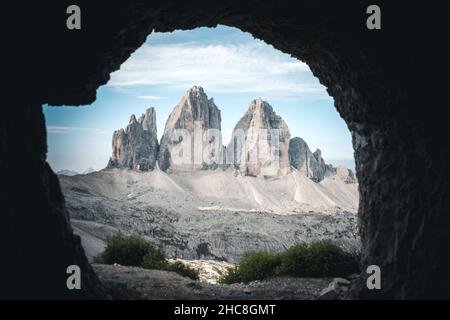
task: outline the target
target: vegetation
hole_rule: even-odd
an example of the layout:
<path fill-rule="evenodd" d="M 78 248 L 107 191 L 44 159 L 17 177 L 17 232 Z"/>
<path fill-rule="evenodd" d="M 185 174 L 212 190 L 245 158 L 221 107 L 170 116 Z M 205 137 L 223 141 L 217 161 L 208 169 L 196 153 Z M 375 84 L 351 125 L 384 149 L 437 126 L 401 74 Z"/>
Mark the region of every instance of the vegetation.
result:
<path fill-rule="evenodd" d="M 328 277 L 347 276 L 353 273 L 358 273 L 360 256 L 358 252 L 347 252 L 342 249 L 330 241 L 317 241 L 309 244 L 304 243 L 296 244 L 285 251 L 280 253 L 262 252 L 250 252 L 245 254 L 239 266 L 229 269 L 227 273 L 220 278 L 219 282 L 228 284 L 242 282 L 246 283 L 256 280 L 261 280 L 276 276 L 305 277 Z"/>
<path fill-rule="evenodd" d="M 106 248 L 103 252 L 94 258 L 94 263 L 112 264 L 116 263 L 121 265 L 128 266 L 143 267 L 141 268 L 163 270 L 175 272 L 183 276 L 196 280 L 199 278 L 199 274 L 198 270 L 192 268 L 178 261 L 174 262 L 170 262 L 166 259 L 162 248 L 157 248 L 151 243 L 140 237 L 134 235 L 126 236 L 122 234 L 118 234 L 108 239 Z"/>
<path fill-rule="evenodd" d="M 197 256 L 199 259 L 203 257 L 201 256 L 207 256 L 211 255 L 211 253 L 209 249 L 209 244 L 207 243 L 203 243 L 203 242 L 199 244 L 198 245 L 196 249 Z"/>
<path fill-rule="evenodd" d="M 175 261 L 177 262 L 169 263 L 167 266 L 165 270 L 175 272 L 185 277 L 192 278 L 190 279 L 198 280 L 199 278 L 199 274 L 198 270 L 194 269 L 179 261 Z"/>
<path fill-rule="evenodd" d="M 144 257 L 149 253 L 157 249 L 150 243 L 146 241 L 142 238 L 134 235 L 128 236 L 120 234 L 113 236 L 107 240 L 107 245 L 105 249 L 101 254 L 94 258 L 94 262 L 98 263 L 111 264 L 115 263 L 126 266 L 142 266 Z"/>
<path fill-rule="evenodd" d="M 242 277 L 241 279 L 240 271 L 238 266 L 236 266 L 232 268 L 228 268 L 228 271 L 219 278 L 218 282 L 224 284 L 228 284 L 239 283 L 243 282 Z"/>

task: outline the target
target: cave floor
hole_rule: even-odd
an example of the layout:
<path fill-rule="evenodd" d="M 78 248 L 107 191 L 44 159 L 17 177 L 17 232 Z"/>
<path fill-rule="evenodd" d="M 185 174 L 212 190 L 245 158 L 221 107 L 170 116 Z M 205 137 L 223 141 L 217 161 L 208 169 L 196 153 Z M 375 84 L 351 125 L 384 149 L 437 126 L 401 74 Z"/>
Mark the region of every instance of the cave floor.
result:
<path fill-rule="evenodd" d="M 229 285 L 217 284 L 195 281 L 172 272 L 131 267 L 95 264 L 92 266 L 112 299 L 134 299 L 157 300 L 225 300 L 229 299 L 244 300 L 258 299 L 263 300 L 306 300 L 315 298 L 330 282 L 332 278 L 276 278 L 264 281 L 257 281 L 246 284 L 235 284 Z"/>

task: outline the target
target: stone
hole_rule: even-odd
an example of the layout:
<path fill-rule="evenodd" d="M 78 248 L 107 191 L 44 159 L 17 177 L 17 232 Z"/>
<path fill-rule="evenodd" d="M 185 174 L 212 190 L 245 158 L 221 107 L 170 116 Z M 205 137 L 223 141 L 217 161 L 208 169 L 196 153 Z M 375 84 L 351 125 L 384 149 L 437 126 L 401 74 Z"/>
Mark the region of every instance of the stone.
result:
<path fill-rule="evenodd" d="M 342 278 L 334 278 L 332 282 L 328 285 L 328 287 L 322 290 L 316 298 L 318 300 L 333 300 L 340 299 L 347 292 L 348 292 L 351 282 L 349 280 Z"/>
<path fill-rule="evenodd" d="M 193 86 L 186 93 L 172 111 L 166 123 L 164 133 L 161 139 L 159 156 L 158 159 L 161 170 L 165 171 L 215 169 L 223 163 L 223 150 L 221 130 L 221 113 L 219 109 L 215 104 L 213 98 L 209 99 L 201 86 Z"/>
<path fill-rule="evenodd" d="M 127 168 L 142 171 L 150 171 L 154 169 L 156 165 L 158 146 L 156 120 L 156 113 L 153 107 L 146 110 L 137 121 L 135 115 L 131 116 L 128 126 L 124 129 L 114 131 L 112 141 L 112 147 L 113 151 L 107 167 L 112 167 Z"/>
<path fill-rule="evenodd" d="M 285 175 L 290 172 L 289 157 L 288 153 L 290 134 L 289 128 L 282 118 L 274 112 L 272 106 L 267 102 L 259 98 L 251 101 L 246 112 L 233 129 L 232 137 L 227 149 L 226 162 L 232 165 L 246 175 L 255 176 L 270 176 Z"/>

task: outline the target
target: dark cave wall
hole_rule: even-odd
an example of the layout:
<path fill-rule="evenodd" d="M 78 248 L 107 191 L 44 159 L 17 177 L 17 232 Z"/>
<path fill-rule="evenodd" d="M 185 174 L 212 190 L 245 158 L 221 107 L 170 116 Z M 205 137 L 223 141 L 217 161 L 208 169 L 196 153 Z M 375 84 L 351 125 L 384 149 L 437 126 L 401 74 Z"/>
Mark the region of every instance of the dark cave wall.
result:
<path fill-rule="evenodd" d="M 39 279 L 27 278 L 21 284 L 37 288 L 45 283 L 48 289 L 63 296 L 60 285 L 61 267 L 74 260 L 85 266 L 85 259 L 68 225 L 64 210 L 64 202 L 57 180 L 45 162 L 45 132 L 40 104 L 63 105 L 80 105 L 94 102 L 97 87 L 107 82 L 110 73 L 118 68 L 144 41 L 151 30 L 168 31 L 220 24 L 235 26 L 306 62 L 335 100 L 335 106 L 347 123 L 352 134 L 361 196 L 359 213 L 363 245 L 363 268 L 371 264 L 379 264 L 382 272 L 382 291 L 366 290 L 364 273 L 351 292 L 352 298 L 409 298 L 450 297 L 450 282 L 441 279 L 450 268 L 449 229 L 450 174 L 448 169 L 449 149 L 444 132 L 446 115 L 443 106 L 421 98 L 417 93 L 430 90 L 425 83 L 418 86 L 416 77 L 422 60 L 432 65 L 433 59 L 427 59 L 431 41 L 439 37 L 439 33 L 430 33 L 431 25 L 411 32 L 405 20 L 440 21 L 423 7 L 409 7 L 405 1 L 391 2 L 377 1 L 382 8 L 382 31 L 368 31 L 365 27 L 365 8 L 371 3 L 367 1 L 303 1 L 188 1 L 129 1 L 120 3 L 76 1 L 82 9 L 82 31 L 65 30 L 65 9 L 70 3 L 64 0 L 52 5 L 31 4 L 31 10 L 22 13 L 21 19 L 30 22 L 22 28 L 16 24 L 16 35 L 11 39 L 18 50 L 13 54 L 21 62 L 13 72 L 28 93 L 23 103 L 16 103 L 8 108 L 8 117 L 2 119 L 2 164 L 2 174 L 8 188 L 3 214 L 5 234 L 19 244 L 6 245 L 6 261 L 10 261 L 10 280 L 16 281 L 24 273 L 25 263 L 30 258 L 41 262 L 39 272 L 44 275 Z M 96 294 L 96 278 L 87 268 L 86 275 L 87 294 Z M 27 130 L 17 133 L 9 118 L 27 123 Z M 36 289 L 29 293 L 38 295 L 41 291 Z M 38 26 L 30 30 L 29 25 Z"/>
<path fill-rule="evenodd" d="M 1 174 L 3 183 L 0 239 L 1 264 L 0 269 L 0 298 L 78 298 L 103 297 L 104 293 L 85 256 L 78 236 L 73 235 L 65 208 L 64 199 L 56 176 L 45 161 L 45 155 L 47 150 L 44 117 L 39 103 L 17 102 L 17 104 L 3 112 L 1 123 L 1 145 L 2 151 Z M 82 275 L 82 290 L 68 291 L 66 285 L 66 268 L 74 264 L 80 266 Z"/>

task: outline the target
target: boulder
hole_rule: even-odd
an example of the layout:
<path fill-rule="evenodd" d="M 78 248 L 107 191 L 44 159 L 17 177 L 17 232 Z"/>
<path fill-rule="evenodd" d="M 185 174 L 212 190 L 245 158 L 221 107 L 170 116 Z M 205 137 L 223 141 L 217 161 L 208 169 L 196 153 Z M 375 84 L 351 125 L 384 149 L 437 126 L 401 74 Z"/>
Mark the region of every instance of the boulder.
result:
<path fill-rule="evenodd" d="M 343 278 L 334 278 L 332 282 L 328 285 L 328 287 L 322 290 L 316 298 L 318 300 L 333 300 L 342 299 L 345 294 L 346 293 L 347 293 L 351 284 L 352 283 L 348 280 Z"/>

